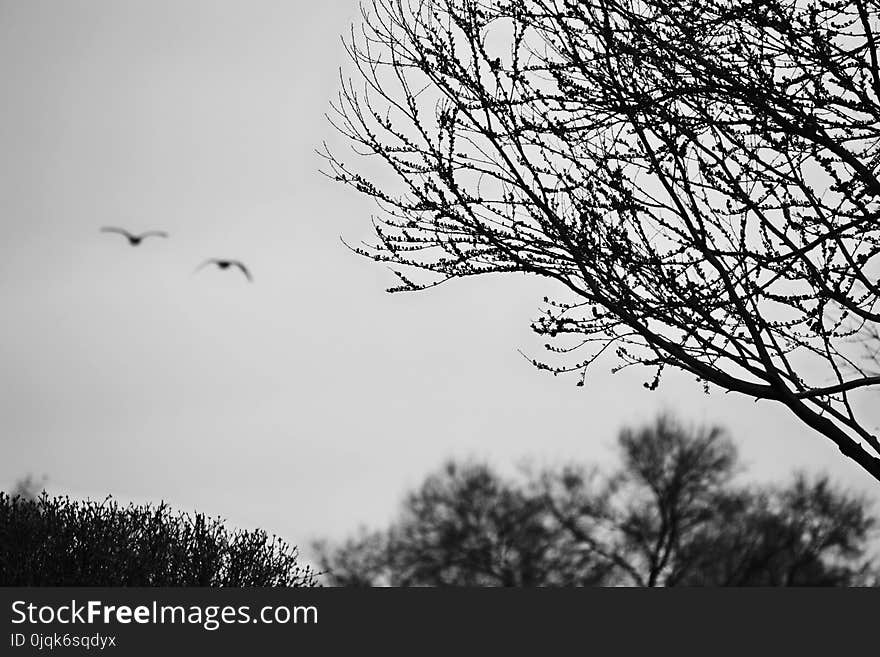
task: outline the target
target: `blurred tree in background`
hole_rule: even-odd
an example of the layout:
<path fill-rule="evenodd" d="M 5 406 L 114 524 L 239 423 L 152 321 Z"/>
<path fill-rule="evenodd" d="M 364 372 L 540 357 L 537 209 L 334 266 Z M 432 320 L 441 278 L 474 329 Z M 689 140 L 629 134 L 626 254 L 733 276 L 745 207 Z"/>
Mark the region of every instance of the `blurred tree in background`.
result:
<path fill-rule="evenodd" d="M 824 478 L 798 477 L 786 487 L 741 487 L 731 481 L 739 469 L 735 447 L 719 428 L 688 429 L 666 416 L 651 426 L 621 432 L 618 440 L 623 464 L 607 477 L 594 469 L 572 466 L 532 473 L 520 481 L 506 480 L 484 465 L 449 463 L 406 497 L 400 517 L 387 531 L 363 532 L 338 546 L 321 541 L 314 545 L 331 584 L 343 586 L 566 586 L 613 585 L 636 586 L 797 586 L 848 586 L 872 584 L 876 573 L 866 555 L 874 519 L 865 500 L 837 490 Z"/>
<path fill-rule="evenodd" d="M 66 497 L 50 497 L 44 492 L 38 499 L 0 493 L 0 586 L 312 586 L 318 584 L 312 568 L 299 566 L 297 549 L 263 531 L 229 531 L 218 518 L 171 512 L 165 504 L 121 507 L 111 499 L 101 502 L 72 500 Z"/>
<path fill-rule="evenodd" d="M 10 492 L 11 497 L 19 496 L 29 499 L 36 499 L 45 488 L 47 478 L 44 474 L 38 481 L 32 474 L 28 474 L 24 478 L 17 480 Z"/>

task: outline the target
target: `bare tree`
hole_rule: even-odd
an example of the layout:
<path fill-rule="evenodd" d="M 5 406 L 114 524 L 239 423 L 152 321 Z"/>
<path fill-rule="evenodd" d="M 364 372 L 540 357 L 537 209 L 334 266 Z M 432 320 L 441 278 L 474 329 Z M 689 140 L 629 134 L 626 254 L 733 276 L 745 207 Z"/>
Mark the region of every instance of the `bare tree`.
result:
<path fill-rule="evenodd" d="M 871 584 L 875 569 L 866 555 L 875 521 L 865 500 L 839 491 L 824 478 L 809 480 L 801 475 L 787 487 L 740 487 L 731 481 L 738 468 L 735 447 L 719 428 L 688 429 L 666 416 L 640 430 L 623 430 L 619 438 L 623 466 L 604 476 L 595 469 L 572 465 L 513 480 L 502 477 L 485 465 L 450 463 L 406 496 L 400 517 L 385 531 L 363 532 L 336 546 L 323 542 L 316 544 L 321 566 L 331 584 L 345 586 L 680 586 L 684 585 L 845 586 Z"/>
<path fill-rule="evenodd" d="M 386 532 L 362 532 L 339 546 L 319 541 L 315 546 L 331 584 L 348 586 L 452 586 L 582 586 L 599 584 L 606 578 L 611 566 L 591 550 L 579 549 L 580 539 L 561 528 L 549 515 L 543 497 L 504 480 L 485 465 L 473 463 L 457 464 L 451 461 L 406 497 L 399 522 Z"/>
<path fill-rule="evenodd" d="M 383 212 L 374 221 L 377 240 L 354 249 L 393 268 L 401 283 L 391 291 L 422 290 L 453 278 L 498 272 L 536 274 L 560 284 L 559 298 L 547 299 L 534 330 L 551 338 L 548 356 L 533 363 L 552 372 L 585 371 L 603 353 L 615 354 L 620 368 L 638 364 L 652 369 L 645 386 L 655 388 L 665 367 L 678 368 L 724 390 L 780 403 L 880 480 L 880 445 L 856 399 L 880 385 L 875 359 L 880 311 L 880 178 L 880 68 L 876 33 L 880 4 L 872 0 L 373 0 L 346 46 L 358 75 L 344 80 L 332 122 L 352 142 L 364 166 L 326 152 L 329 175 L 378 201 Z"/>
<path fill-rule="evenodd" d="M 640 586 L 716 585 L 721 586 L 862 585 L 873 581 L 873 567 L 864 558 L 875 522 L 866 501 L 834 488 L 825 476 L 811 479 L 800 474 L 786 487 L 738 486 L 731 483 L 740 466 L 734 444 L 719 427 L 689 429 L 667 415 L 650 425 L 636 430 L 624 429 L 618 438 L 623 465 L 602 487 L 585 486 L 584 468 L 570 467 L 563 474 L 547 472 L 540 483 L 548 510 L 560 525 L 615 566 L 607 583 Z"/>

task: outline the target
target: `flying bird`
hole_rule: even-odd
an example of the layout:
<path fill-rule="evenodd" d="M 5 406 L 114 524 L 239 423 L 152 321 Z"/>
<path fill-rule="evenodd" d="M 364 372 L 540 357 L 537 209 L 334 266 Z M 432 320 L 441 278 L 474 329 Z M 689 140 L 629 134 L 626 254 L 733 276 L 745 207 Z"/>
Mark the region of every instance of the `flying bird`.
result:
<path fill-rule="evenodd" d="M 242 272 L 249 282 L 253 282 L 253 279 L 247 267 L 241 262 L 237 260 L 231 260 L 214 258 L 207 260 L 197 267 L 194 273 L 209 265 L 216 265 L 220 270 L 225 270 L 231 267 L 237 268 Z"/>
<path fill-rule="evenodd" d="M 126 238 L 131 246 L 138 246 L 142 241 L 148 237 L 160 237 L 165 238 L 169 237 L 167 232 L 155 230 L 147 231 L 139 234 L 134 234 L 124 229 L 116 227 L 101 227 L 100 232 L 120 234 Z"/>

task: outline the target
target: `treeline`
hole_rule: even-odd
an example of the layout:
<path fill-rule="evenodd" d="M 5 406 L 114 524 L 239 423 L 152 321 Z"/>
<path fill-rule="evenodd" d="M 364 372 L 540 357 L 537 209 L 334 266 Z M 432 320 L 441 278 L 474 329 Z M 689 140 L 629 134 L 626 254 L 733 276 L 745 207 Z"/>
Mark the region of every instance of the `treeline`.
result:
<path fill-rule="evenodd" d="M 361 533 L 339 544 L 319 542 L 314 545 L 329 584 L 344 586 L 865 586 L 877 582 L 877 571 L 867 552 L 876 521 L 866 500 L 838 489 L 824 477 L 795 476 L 787 486 L 747 486 L 735 484 L 733 475 L 742 470 L 734 444 L 719 427 L 689 429 L 667 416 L 649 426 L 619 433 L 620 466 L 610 473 L 575 465 L 533 473 L 507 480 L 486 464 L 451 462 L 406 496 L 398 519 L 386 530 Z"/>
<path fill-rule="evenodd" d="M 218 518 L 174 512 L 165 504 L 123 506 L 111 499 L 100 502 L 33 494 L 37 486 L 20 486 L 16 495 L 0 493 L 0 586 L 314 586 L 322 583 L 341 586 L 873 586 L 880 580 L 870 550 L 876 519 L 867 500 L 836 487 L 825 477 L 794 476 L 788 485 L 744 485 L 735 476 L 744 471 L 732 440 L 718 427 L 689 428 L 670 417 L 662 417 L 647 427 L 622 430 L 618 437 L 619 464 L 609 471 L 575 464 L 504 477 L 486 463 L 450 462 L 406 496 L 398 518 L 386 529 L 361 532 L 340 543 L 315 542 L 320 572 L 300 563 L 298 549 L 264 531 L 231 530 Z"/>

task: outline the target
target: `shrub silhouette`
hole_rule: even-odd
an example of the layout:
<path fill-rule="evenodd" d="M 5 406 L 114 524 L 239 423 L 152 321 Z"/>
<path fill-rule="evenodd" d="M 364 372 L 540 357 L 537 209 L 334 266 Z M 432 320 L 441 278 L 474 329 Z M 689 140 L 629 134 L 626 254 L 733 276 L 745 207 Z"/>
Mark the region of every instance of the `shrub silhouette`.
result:
<path fill-rule="evenodd" d="M 317 584 L 314 570 L 298 565 L 298 549 L 263 531 L 229 531 L 219 518 L 172 512 L 166 504 L 121 506 L 110 498 L 102 502 L 73 500 L 68 497 L 50 497 L 45 493 L 35 499 L 0 493 L 0 585 L 13 586 L 312 586 Z"/>

